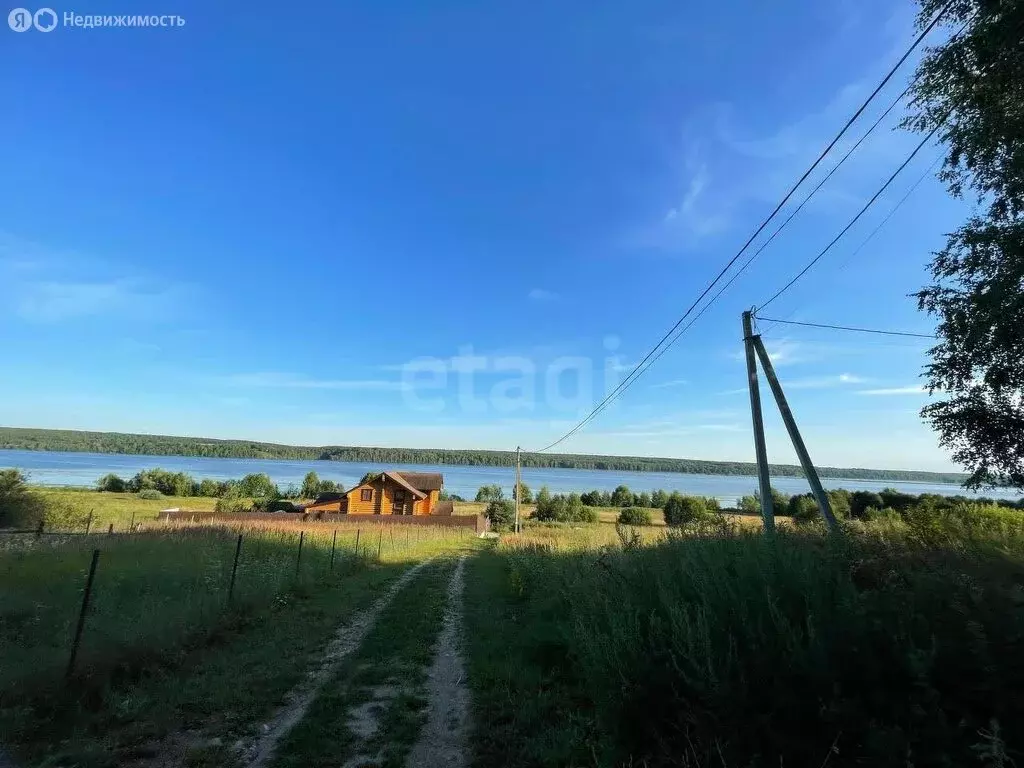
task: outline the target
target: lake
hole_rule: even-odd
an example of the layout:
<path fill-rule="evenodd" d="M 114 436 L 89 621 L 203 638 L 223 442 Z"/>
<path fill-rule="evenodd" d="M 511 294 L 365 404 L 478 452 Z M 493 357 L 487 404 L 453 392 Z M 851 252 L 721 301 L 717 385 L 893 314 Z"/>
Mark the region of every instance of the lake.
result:
<path fill-rule="evenodd" d="M 9 450 L 0 450 L 0 468 L 15 467 L 27 473 L 31 483 L 58 486 L 93 486 L 99 477 L 111 472 L 128 479 L 140 470 L 158 467 L 187 473 L 198 479 L 238 479 L 249 473 L 263 472 L 282 488 L 292 484 L 299 486 L 305 474 L 313 469 L 321 478 L 335 480 L 351 488 L 366 472 L 392 469 L 444 473 L 444 487 L 448 491 L 472 500 L 481 485 L 499 484 L 509 493 L 514 483 L 512 467 L 425 465 L 405 465 L 326 461 L 210 458 Z M 718 498 L 723 504 L 733 505 L 738 497 L 753 493 L 757 487 L 756 476 L 742 476 L 523 467 L 523 481 L 535 491 L 545 484 L 554 493 L 595 490 L 612 490 L 621 483 L 638 492 L 662 489 Z M 1016 499 L 1020 493 L 1004 491 L 969 494 L 952 484 L 834 479 L 823 479 L 825 487 L 876 491 L 888 486 L 913 494 L 925 493 L 979 495 Z M 810 489 L 802 478 L 780 477 L 772 480 L 774 487 L 786 494 L 804 493 Z"/>

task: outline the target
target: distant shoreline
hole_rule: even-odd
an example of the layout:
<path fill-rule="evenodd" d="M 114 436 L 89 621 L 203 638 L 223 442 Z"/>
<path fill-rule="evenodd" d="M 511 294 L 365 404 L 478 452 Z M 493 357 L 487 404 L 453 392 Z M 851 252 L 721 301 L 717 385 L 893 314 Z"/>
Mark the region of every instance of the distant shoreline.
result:
<path fill-rule="evenodd" d="M 514 452 L 489 450 L 392 448 L 345 446 L 294 446 L 254 441 L 120 433 L 0 427 L 0 449 L 13 450 L 210 458 L 347 461 L 356 463 L 425 464 L 457 466 L 510 466 L 514 461 Z M 757 475 L 754 463 L 649 457 L 611 456 L 580 454 L 544 454 L 522 453 L 522 462 L 525 467 L 611 471 L 659 472 L 724 476 Z M 931 483 L 960 485 L 967 475 L 926 471 L 828 467 L 818 467 L 820 476 L 835 479 Z M 784 477 L 803 477 L 803 472 L 798 465 L 772 464 L 772 475 Z"/>

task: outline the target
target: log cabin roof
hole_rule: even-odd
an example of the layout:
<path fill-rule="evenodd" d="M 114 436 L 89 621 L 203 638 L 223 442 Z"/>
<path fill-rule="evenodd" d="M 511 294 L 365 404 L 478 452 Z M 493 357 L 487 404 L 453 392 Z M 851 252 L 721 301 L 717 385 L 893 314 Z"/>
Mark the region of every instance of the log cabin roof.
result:
<path fill-rule="evenodd" d="M 421 491 L 428 492 L 428 491 L 441 490 L 443 486 L 443 475 L 439 473 L 401 472 L 402 473 L 392 472 L 391 475 L 395 475 L 400 474 L 408 484 Z"/>

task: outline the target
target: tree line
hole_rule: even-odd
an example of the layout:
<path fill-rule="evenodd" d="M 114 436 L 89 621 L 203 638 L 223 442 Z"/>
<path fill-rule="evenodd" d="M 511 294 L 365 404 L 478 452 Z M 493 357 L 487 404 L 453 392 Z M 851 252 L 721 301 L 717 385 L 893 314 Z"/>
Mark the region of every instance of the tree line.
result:
<path fill-rule="evenodd" d="M 13 449 L 144 455 L 170 455 L 212 458 L 237 458 L 323 460 L 391 464 L 427 464 L 457 466 L 512 466 L 516 455 L 510 451 L 443 449 L 385 448 L 349 446 L 302 447 L 251 441 L 60 430 L 25 429 L 0 427 L 0 448 Z M 754 475 L 757 469 L 753 463 L 650 457 L 604 456 L 580 454 L 541 454 L 523 453 L 521 462 L 525 467 L 727 475 Z M 960 474 L 898 470 L 822 467 L 818 473 L 824 477 L 872 480 L 959 483 L 965 478 Z M 800 466 L 780 464 L 769 467 L 774 476 L 803 477 Z"/>

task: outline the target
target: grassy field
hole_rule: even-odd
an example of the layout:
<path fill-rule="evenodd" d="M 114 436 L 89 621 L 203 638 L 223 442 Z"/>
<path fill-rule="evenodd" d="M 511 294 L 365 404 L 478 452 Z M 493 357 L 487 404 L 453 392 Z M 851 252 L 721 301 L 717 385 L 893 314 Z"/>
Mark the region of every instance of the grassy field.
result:
<path fill-rule="evenodd" d="M 903 766 L 1024 764 L 1024 744 L 1015 724 L 1024 720 L 1024 646 L 1024 512 L 982 506 L 937 508 L 924 503 L 870 522 L 847 521 L 840 536 L 813 525 L 783 524 L 774 538 L 761 535 L 756 518 L 728 514 L 683 528 L 614 526 L 617 509 L 602 510 L 600 524 L 527 524 L 522 534 L 481 541 L 466 529 L 366 527 L 357 548 L 354 525 L 306 522 L 289 515 L 269 526 L 220 522 L 153 525 L 135 535 L 6 537 L 0 552 L 0 742 L 30 766 L 146 766 L 169 749 L 191 767 L 245 765 L 240 748 L 309 675 L 310 665 L 337 627 L 399 584 L 362 639 L 336 668 L 273 756 L 272 766 L 341 764 L 369 754 L 378 765 L 401 766 L 425 719 L 425 677 L 435 646 L 456 554 L 465 554 L 464 651 L 473 709 L 469 762 L 478 766 Z M 103 550 L 78 665 L 69 683 L 62 678 L 92 548 Z M 72 499 L 101 497 L 109 514 L 130 514 L 133 500 L 114 494 L 60 491 Z M 237 534 L 244 537 L 233 603 L 226 599 Z M 406 583 L 395 579 L 428 560 Z"/>

